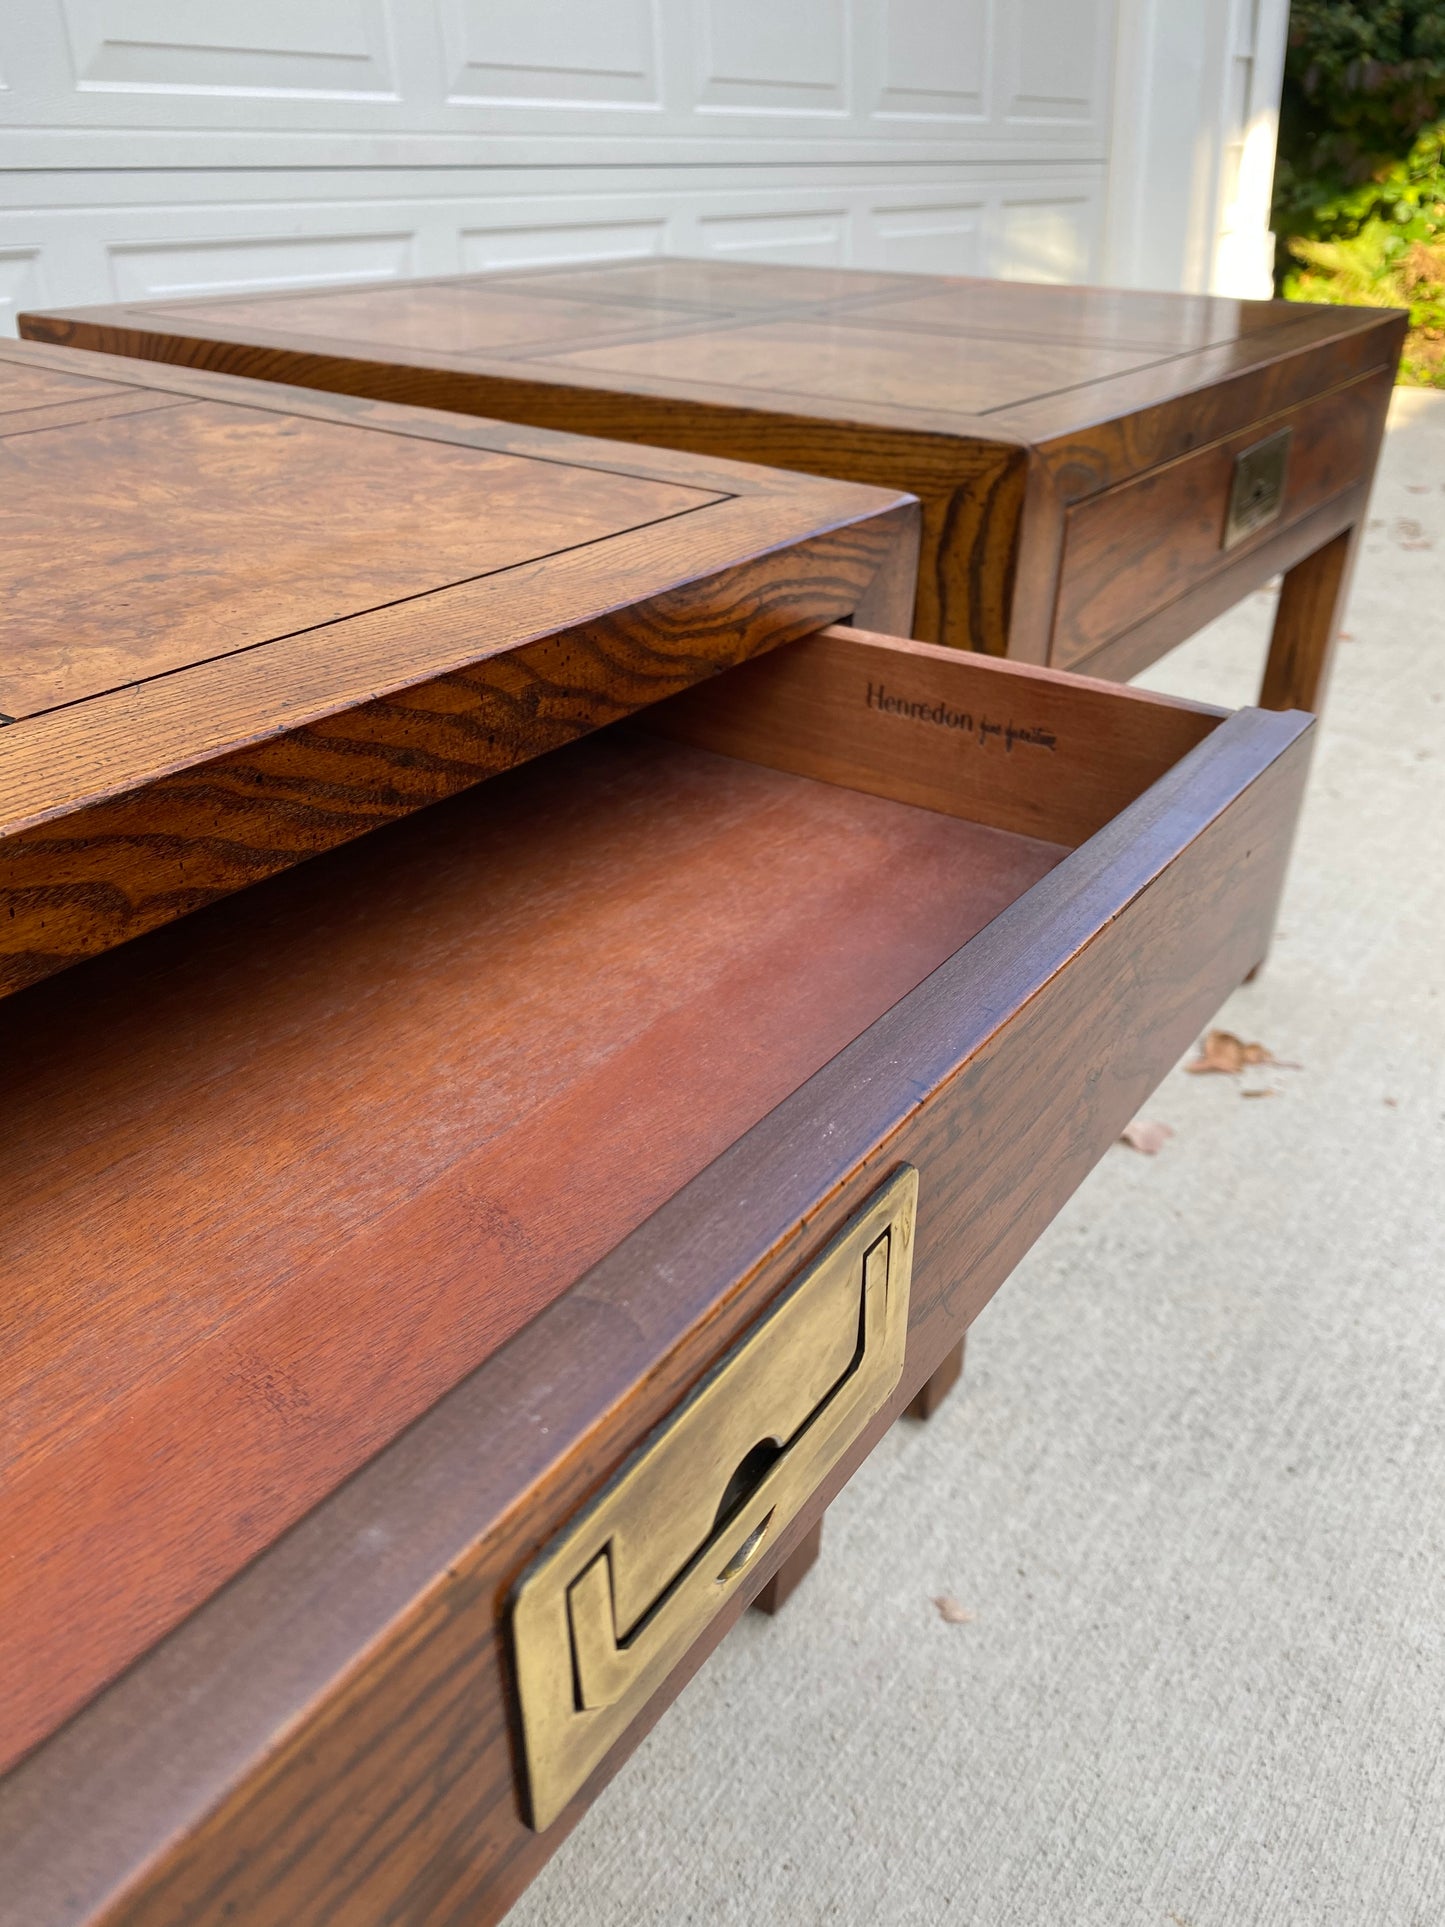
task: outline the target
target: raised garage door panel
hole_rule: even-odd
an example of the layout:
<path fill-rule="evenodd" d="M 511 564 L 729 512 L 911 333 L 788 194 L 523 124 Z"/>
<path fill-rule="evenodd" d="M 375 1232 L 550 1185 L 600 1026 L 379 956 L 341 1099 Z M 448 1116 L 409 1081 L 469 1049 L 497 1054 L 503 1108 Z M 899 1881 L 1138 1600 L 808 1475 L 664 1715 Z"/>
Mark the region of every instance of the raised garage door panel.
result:
<path fill-rule="evenodd" d="M 28 0 L 23 35 L 0 13 L 0 158 L 19 165 L 0 250 L 0 331 L 21 308 L 225 293 L 663 252 L 903 271 L 1081 279 L 1099 273 L 1116 0 L 803 0 L 651 5 L 645 0 L 561 0 L 542 9 L 469 0 L 258 0 L 241 15 L 180 0 Z"/>

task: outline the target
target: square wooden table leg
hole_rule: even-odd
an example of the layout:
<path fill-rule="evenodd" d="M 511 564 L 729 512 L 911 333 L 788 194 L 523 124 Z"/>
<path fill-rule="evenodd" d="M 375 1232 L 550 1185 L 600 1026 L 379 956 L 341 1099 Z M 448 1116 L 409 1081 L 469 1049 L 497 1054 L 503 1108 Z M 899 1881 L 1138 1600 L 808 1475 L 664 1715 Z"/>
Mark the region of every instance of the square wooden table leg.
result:
<path fill-rule="evenodd" d="M 1348 593 L 1360 526 L 1354 525 L 1296 564 L 1283 579 L 1260 696 L 1260 706 L 1268 709 L 1318 711 Z"/>
<path fill-rule="evenodd" d="M 1340 624 L 1343 620 L 1362 523 L 1356 523 L 1295 565 L 1283 578 L 1259 700 L 1261 708 L 1319 712 Z M 1245 983 L 1255 982 L 1267 961 L 1267 953 L 1246 975 Z"/>
<path fill-rule="evenodd" d="M 966 1339 L 960 1339 L 955 1349 L 948 1354 L 933 1374 L 924 1384 L 906 1409 L 906 1416 L 922 1421 L 930 1419 L 961 1377 L 964 1365 Z"/>
<path fill-rule="evenodd" d="M 779 1611 L 817 1560 L 820 1551 L 824 1517 L 820 1517 L 794 1551 L 788 1555 L 752 1602 L 752 1608 L 771 1616 Z"/>

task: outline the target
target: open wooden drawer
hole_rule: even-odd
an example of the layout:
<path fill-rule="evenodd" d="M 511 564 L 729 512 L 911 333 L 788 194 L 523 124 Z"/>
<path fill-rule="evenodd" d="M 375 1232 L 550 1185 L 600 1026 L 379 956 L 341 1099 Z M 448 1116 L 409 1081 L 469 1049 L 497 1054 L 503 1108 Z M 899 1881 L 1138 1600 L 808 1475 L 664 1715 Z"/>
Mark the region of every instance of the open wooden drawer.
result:
<path fill-rule="evenodd" d="M 20 993 L 0 1006 L 13 1118 L 4 1148 L 9 1317 L 0 1724 L 0 1911 L 27 1926 L 482 1922 L 498 1918 L 585 1803 L 797 1541 L 1267 943 L 1308 758 L 1310 722 L 1297 714 L 1222 711 L 838 628 L 803 640 Z M 850 1226 L 866 1292 L 885 1218 L 905 1312 L 872 1393 L 714 1589 L 710 1608 L 626 1703 L 618 1732 L 552 1825 L 517 1696 L 513 1612 L 604 1487 L 648 1438 L 683 1439 L 648 1544 L 728 1512 L 734 1465 L 707 1432 L 709 1372 L 835 1256 Z"/>

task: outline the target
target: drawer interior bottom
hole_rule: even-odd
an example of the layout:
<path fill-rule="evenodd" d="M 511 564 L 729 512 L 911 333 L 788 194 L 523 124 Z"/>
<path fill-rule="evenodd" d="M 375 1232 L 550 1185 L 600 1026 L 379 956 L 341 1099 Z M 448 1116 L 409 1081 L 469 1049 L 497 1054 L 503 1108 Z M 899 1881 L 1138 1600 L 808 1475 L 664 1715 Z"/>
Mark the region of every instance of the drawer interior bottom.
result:
<path fill-rule="evenodd" d="M 7 1345 L 0 1380 L 6 1430 L 0 1461 L 0 1599 L 11 1662 L 0 1685 L 0 1765 L 20 1754 L 484 1358 L 655 1208 L 1061 859 L 1067 846 L 623 727 L 603 732 L 0 1004 L 10 1123 L 0 1153 Z"/>

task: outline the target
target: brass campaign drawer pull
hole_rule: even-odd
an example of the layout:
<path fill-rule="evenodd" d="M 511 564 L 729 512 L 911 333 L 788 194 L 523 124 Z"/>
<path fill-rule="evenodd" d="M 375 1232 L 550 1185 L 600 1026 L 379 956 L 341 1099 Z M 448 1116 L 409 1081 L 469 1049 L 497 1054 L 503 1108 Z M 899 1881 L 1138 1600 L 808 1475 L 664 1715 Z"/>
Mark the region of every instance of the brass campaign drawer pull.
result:
<path fill-rule="evenodd" d="M 1278 518 L 1283 504 L 1286 469 L 1292 430 L 1286 427 L 1242 451 L 1235 459 L 1222 547 L 1229 549 Z"/>
<path fill-rule="evenodd" d="M 531 1821 L 538 1830 L 550 1824 L 644 1704 L 895 1388 L 904 1360 L 918 1177 L 913 1167 L 902 1167 L 625 1465 L 606 1488 L 525 1572 L 514 1594 L 511 1621 Z"/>

